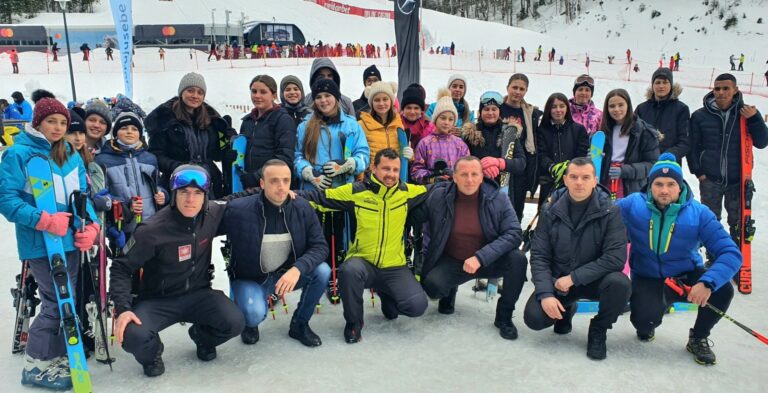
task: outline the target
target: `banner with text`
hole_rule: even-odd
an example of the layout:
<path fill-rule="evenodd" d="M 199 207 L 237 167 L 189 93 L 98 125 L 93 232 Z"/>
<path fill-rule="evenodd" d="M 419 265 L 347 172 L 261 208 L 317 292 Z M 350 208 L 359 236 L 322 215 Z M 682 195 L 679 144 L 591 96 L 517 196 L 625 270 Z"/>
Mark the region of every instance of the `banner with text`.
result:
<path fill-rule="evenodd" d="M 393 19 L 395 14 L 391 11 L 363 8 L 349 5 L 329 0 L 305 0 L 321 6 L 331 11 L 332 11 L 344 14 L 353 15 L 369 18 L 378 18 Z"/>
<path fill-rule="evenodd" d="M 117 35 L 118 48 L 120 55 L 123 72 L 124 86 L 124 95 L 133 100 L 132 62 L 133 48 L 132 0 L 110 0 L 111 7 Z"/>

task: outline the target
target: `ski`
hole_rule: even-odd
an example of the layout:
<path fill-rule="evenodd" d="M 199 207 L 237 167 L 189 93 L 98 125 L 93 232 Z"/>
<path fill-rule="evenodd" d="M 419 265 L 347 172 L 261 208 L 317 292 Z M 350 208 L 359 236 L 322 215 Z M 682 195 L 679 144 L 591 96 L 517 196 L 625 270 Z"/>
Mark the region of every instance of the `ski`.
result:
<path fill-rule="evenodd" d="M 599 310 L 599 302 L 595 301 L 579 301 L 577 308 L 577 313 L 597 313 Z M 686 302 L 675 302 L 670 306 L 668 311 L 671 313 L 677 312 L 696 311 L 698 310 L 698 305 Z"/>
<path fill-rule="evenodd" d="M 245 155 L 248 141 L 246 135 L 236 135 L 232 141 L 232 148 L 237 154 L 235 160 L 232 165 L 232 193 L 243 191 L 243 186 L 239 174 L 245 170 Z"/>
<path fill-rule="evenodd" d="M 597 131 L 591 136 L 590 157 L 595 167 L 596 171 L 596 176 L 599 183 L 601 176 L 601 170 L 603 159 L 604 153 L 605 139 L 606 137 L 604 131 Z"/>
<path fill-rule="evenodd" d="M 30 318 L 35 315 L 36 306 L 40 304 L 40 300 L 35 297 L 35 293 L 37 289 L 37 285 L 34 279 L 30 274 L 28 261 L 23 261 L 21 273 L 16 276 L 17 287 L 10 289 L 14 300 L 14 305 L 16 312 L 12 350 L 13 354 L 21 353 L 25 352 L 26 347 L 28 340 Z"/>
<path fill-rule="evenodd" d="M 509 171 L 504 170 L 501 174 L 499 179 L 499 183 L 500 189 L 502 193 L 509 193 L 509 184 L 511 176 Z M 507 144 L 507 148 L 503 158 L 508 160 L 514 158 L 514 151 L 517 139 L 516 136 L 511 138 L 510 137 L 511 141 Z M 510 133 L 515 131 L 509 131 Z"/>
<path fill-rule="evenodd" d="M 70 368 L 72 384 L 74 392 L 92 392 L 92 385 L 80 332 L 80 323 L 77 317 L 71 283 L 68 274 L 66 256 L 61 238 L 45 231 L 43 235 L 53 280 L 56 287 L 56 295 Z M 27 172 L 32 193 L 37 207 L 51 214 L 55 214 L 57 210 L 57 203 L 53 179 L 53 174 L 47 157 L 40 155 L 34 155 L 27 164 Z"/>
<path fill-rule="evenodd" d="M 747 127 L 745 118 L 741 116 L 740 126 L 742 135 L 741 142 L 741 155 L 742 159 L 741 166 L 741 212 L 738 231 L 738 244 L 743 257 L 743 262 L 738 273 L 737 281 L 739 293 L 748 294 L 752 293 L 751 256 L 751 243 L 755 234 L 755 221 L 752 217 L 751 212 L 751 203 L 755 188 L 752 178 L 752 169 L 754 164 L 754 160 L 752 147 L 753 143 L 751 135 Z"/>
<path fill-rule="evenodd" d="M 400 147 L 401 162 L 400 175 L 400 181 L 405 184 L 408 180 L 408 175 L 409 171 L 408 160 L 402 156 L 404 148 L 409 146 L 409 139 L 410 137 L 409 132 L 399 127 L 397 130 L 398 143 Z"/>

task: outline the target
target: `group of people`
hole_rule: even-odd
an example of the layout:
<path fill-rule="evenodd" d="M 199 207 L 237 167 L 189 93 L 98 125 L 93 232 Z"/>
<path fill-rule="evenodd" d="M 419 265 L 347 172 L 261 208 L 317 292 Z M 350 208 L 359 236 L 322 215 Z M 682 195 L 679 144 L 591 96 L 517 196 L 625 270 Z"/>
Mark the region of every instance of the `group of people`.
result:
<path fill-rule="evenodd" d="M 249 58 L 253 59 L 270 58 L 286 58 L 349 57 L 382 58 L 382 47 L 372 44 L 348 43 L 344 45 L 338 43 L 331 45 L 319 41 L 314 45 L 309 42 L 305 44 L 281 44 L 274 42 L 270 44 L 258 44 L 246 45 L 242 53 L 238 43 L 234 42 L 232 44 L 210 43 L 208 61 L 212 56 L 218 60 L 227 59 Z M 396 46 L 385 43 L 384 53 L 388 57 L 396 57 Z"/>
<path fill-rule="evenodd" d="M 208 89 L 203 76 L 192 72 L 181 78 L 176 94 L 144 117 L 135 110 L 113 114 L 99 99 L 87 104 L 81 114 L 46 95 L 36 102 L 32 121 L 0 161 L 0 213 L 15 224 L 20 258 L 28 262 L 41 291 L 42 309 L 31 326 L 22 383 L 57 389 L 70 386 L 64 343 L 54 340 L 60 324 L 42 234 L 47 231 L 63 238 L 72 282 L 78 282 L 78 251 L 90 249 L 100 231 L 107 231 L 113 250 L 109 292 L 116 309 L 115 337 L 151 377 L 164 374 L 162 329 L 186 321 L 200 361 L 214 360 L 217 346 L 239 335 L 245 345 L 259 342 L 259 324 L 266 318 L 272 299 L 302 288 L 302 296 L 290 322 L 289 336 L 311 348 L 323 343 L 308 323 L 324 294 L 331 303 L 342 302 L 346 343 L 359 343 L 364 329 L 363 292 L 367 289 L 378 295 L 385 319 L 423 316 L 431 299 L 438 299 L 438 313 L 453 314 L 458 285 L 479 278 L 504 278 L 493 321 L 503 339 L 516 340 L 519 332 L 512 319 L 530 265 L 534 289 L 522 312 L 525 324 L 534 331 L 553 326 L 557 334 L 569 334 L 578 299 L 598 300 L 601 307 L 588 326 L 587 357 L 606 359 L 607 332 L 629 303 L 630 319 L 641 341 L 651 341 L 670 303 L 681 298 L 664 287 L 665 278 L 677 278 L 692 288 L 682 298 L 703 306 L 709 302 L 726 311 L 734 293 L 730 281 L 741 265 L 741 252 L 719 221 L 724 196 L 730 225 L 738 225 L 739 140 L 749 132 L 756 148 L 768 146 L 768 130 L 755 107 L 744 103 L 733 74 L 719 75 L 702 108 L 690 115 L 669 68 L 654 72 L 646 100 L 635 108 L 627 91 L 615 88 L 605 96 L 602 112 L 592 100 L 596 82 L 587 74 L 576 78 L 570 98 L 560 92 L 550 95 L 542 110 L 525 100 L 531 82 L 524 73 L 510 76 L 505 92 L 483 92 L 475 112 L 468 102 L 466 77 L 452 74 L 431 105 L 421 84 L 408 85 L 398 101 L 396 83 L 384 81 L 375 65 L 363 70 L 364 93 L 354 102 L 341 93 L 341 77 L 330 58 L 317 58 L 310 69 L 308 93 L 299 77 L 288 75 L 278 82 L 269 75 L 256 75 L 247 86 L 254 109 L 243 117 L 239 132 L 205 100 Z M 54 175 L 66 180 L 56 214 L 35 208 L 24 167 L 32 154 L 48 155 Z M 700 364 L 715 364 L 708 336 L 720 316 L 701 306 L 686 347 Z M 229 295 L 211 287 L 213 238 L 226 234 L 225 250 L 230 287 Z M 69 194 L 76 190 L 89 193 L 94 211 L 108 212 L 105 221 L 86 213 L 85 227 L 70 226 Z M 521 225 L 526 197 L 539 194 L 538 222 L 525 257 Z M 599 129 L 607 135 L 600 169 L 589 158 L 590 136 Z M 683 178 L 682 157 L 700 181 L 701 203 Z M 229 145 L 237 134 L 246 136 L 247 146 L 241 157 Z M 708 268 L 697 251 L 702 243 L 708 251 Z M 244 190 L 231 189 L 236 175 Z M 623 271 L 628 262 L 631 279 Z"/>

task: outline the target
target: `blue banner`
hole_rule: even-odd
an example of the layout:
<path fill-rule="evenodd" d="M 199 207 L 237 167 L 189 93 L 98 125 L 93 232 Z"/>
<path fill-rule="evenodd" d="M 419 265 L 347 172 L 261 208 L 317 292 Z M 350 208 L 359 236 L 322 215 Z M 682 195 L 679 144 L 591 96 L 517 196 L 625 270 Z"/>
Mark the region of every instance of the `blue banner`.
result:
<path fill-rule="evenodd" d="M 118 45 L 117 49 L 119 50 L 123 70 L 124 88 L 125 90 L 124 95 L 133 100 L 132 60 L 133 48 L 132 0 L 110 0 L 111 7 L 115 26 Z"/>

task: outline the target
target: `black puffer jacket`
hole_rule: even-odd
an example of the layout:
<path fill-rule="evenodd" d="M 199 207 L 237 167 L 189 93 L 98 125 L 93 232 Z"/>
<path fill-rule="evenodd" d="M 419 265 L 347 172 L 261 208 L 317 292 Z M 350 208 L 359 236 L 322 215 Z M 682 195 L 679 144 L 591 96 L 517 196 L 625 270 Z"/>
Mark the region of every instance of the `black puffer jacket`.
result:
<path fill-rule="evenodd" d="M 549 168 L 554 164 L 558 163 L 578 157 L 587 157 L 590 145 L 588 134 L 584 126 L 569 119 L 563 125 L 547 124 L 540 124 L 537 137 L 537 153 L 539 157 L 540 171 L 540 178 L 552 180 L 549 174 Z"/>
<path fill-rule="evenodd" d="M 173 113 L 172 106 L 180 98 L 174 97 L 151 112 L 145 120 L 145 127 L 149 136 L 148 150 L 157 156 L 161 177 L 160 184 L 170 190 L 169 181 L 171 173 L 181 164 L 194 163 L 204 166 L 210 173 L 212 180 L 212 191 L 215 198 L 219 198 L 225 195 L 226 186 L 222 172 L 215 163 L 224 160 L 225 153 L 229 148 L 229 138 L 236 134 L 235 130 L 219 115 L 217 111 L 207 104 L 203 104 L 211 119 L 211 123 L 206 130 L 199 130 L 193 126 L 184 124 L 177 119 Z M 204 157 L 199 155 L 192 156 L 186 132 L 191 129 L 197 135 L 199 140 L 207 140 Z M 223 169 L 228 172 L 228 166 L 226 162 Z"/>
<path fill-rule="evenodd" d="M 622 167 L 621 177 L 625 195 L 640 191 L 646 183 L 650 170 L 659 157 L 659 134 L 653 127 L 641 119 L 636 118 L 634 126 L 629 130 L 629 139 Z M 610 178 L 608 174 L 611 165 L 612 149 L 612 130 L 607 130 L 606 137 L 600 183 L 610 188 Z"/>
<path fill-rule="evenodd" d="M 619 208 L 612 203 L 608 192 L 598 186 L 593 193 L 583 217 L 578 223 L 571 222 L 569 215 L 569 206 L 570 200 L 566 189 L 560 189 L 553 194 L 550 202 L 543 207 L 532 242 L 530 263 L 532 278 L 535 288 L 535 293 L 538 300 L 555 295 L 554 281 L 570 274 L 574 285 L 587 285 L 603 277 L 608 273 L 622 271 L 626 258 L 627 240 L 626 231 Z"/>
<path fill-rule="evenodd" d="M 728 185 L 739 184 L 741 175 L 741 150 L 740 143 L 741 139 L 740 124 L 741 116 L 739 112 L 743 105 L 741 92 L 737 93 L 731 106 L 727 111 L 721 112 L 714 102 L 714 95 L 711 91 L 704 98 L 704 106 L 694 112 L 691 118 L 691 128 L 690 132 L 691 146 L 687 159 L 691 173 L 698 177 L 704 175 L 711 181 Z M 753 139 L 753 146 L 763 150 L 768 144 L 768 129 L 763 121 L 762 116 L 759 112 L 747 121 L 747 128 Z"/>
<path fill-rule="evenodd" d="M 297 141 L 296 126 L 294 121 L 285 109 L 275 104 L 273 108 L 258 119 L 253 112 L 243 117 L 239 134 L 247 136 L 248 142 L 245 157 L 245 171 L 253 175 L 242 185 L 246 188 L 258 186 L 259 172 L 263 165 L 269 160 L 275 158 L 284 161 L 291 169 L 293 174 L 294 153 Z"/>
<path fill-rule="evenodd" d="M 657 129 L 659 133 L 663 135 L 663 139 L 660 142 L 660 153 L 669 152 L 674 154 L 680 164 L 684 156 L 688 154 L 689 148 L 689 135 L 690 113 L 688 106 L 678 99 L 682 89 L 679 84 L 674 84 L 671 92 L 669 98 L 658 102 L 654 97 L 652 88 L 649 88 L 646 94 L 647 100 L 637 106 L 635 113 L 642 119 Z"/>

